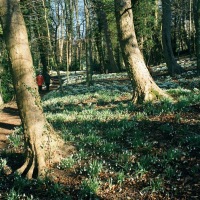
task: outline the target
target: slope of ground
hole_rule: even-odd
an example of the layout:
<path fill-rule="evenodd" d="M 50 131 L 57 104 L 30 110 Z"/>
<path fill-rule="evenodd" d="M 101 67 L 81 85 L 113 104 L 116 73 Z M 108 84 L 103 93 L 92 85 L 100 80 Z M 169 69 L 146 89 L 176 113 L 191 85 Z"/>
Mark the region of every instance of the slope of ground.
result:
<path fill-rule="evenodd" d="M 16 126 L 19 126 L 21 123 L 21 121 L 19 117 L 19 114 L 16 103 L 13 101 L 7 104 L 3 105 L 0 112 L 0 150 L 6 148 L 8 144 L 8 142 L 7 138 L 10 133 L 12 133 Z"/>
<path fill-rule="evenodd" d="M 15 100 L 12 100 L 11 102 L 4 104 L 0 107 L 0 152 L 8 146 L 8 137 L 14 130 L 17 127 L 21 124 L 21 121 L 19 116 L 19 112 Z M 50 91 L 57 89 L 59 84 L 57 76 L 55 76 L 51 78 L 52 80 L 52 82 L 50 86 Z M 43 87 L 43 91 L 40 93 L 41 97 L 48 93 L 45 89 L 45 87 Z"/>
<path fill-rule="evenodd" d="M 126 95 L 131 89 L 130 83 L 125 74 L 109 74 L 96 80 L 95 87 L 87 89 L 82 81 L 84 75 L 73 75 L 70 83 L 65 82 L 66 97 L 62 96 L 55 98 L 57 91 L 52 92 L 52 96 L 44 104 L 44 110 L 48 112 L 48 119 L 53 125 L 56 130 L 63 133 L 66 139 L 74 143 L 79 149 L 79 154 L 71 157 L 64 162 L 63 165 L 58 166 L 52 170 L 52 179 L 47 179 L 42 182 L 38 180 L 29 181 L 14 175 L 6 176 L 0 173 L 0 199 L 8 199 L 8 197 L 15 197 L 15 199 L 55 199 L 116 200 L 134 199 L 143 200 L 147 199 L 176 200 L 198 200 L 200 195 L 200 148 L 200 104 L 199 99 L 195 100 L 192 95 L 190 100 L 192 103 L 187 106 L 188 99 L 183 99 L 176 104 L 172 104 L 166 101 L 153 105 L 151 103 L 140 106 L 134 106 L 130 104 L 130 94 Z M 163 76 L 155 77 L 157 84 L 164 89 L 184 87 L 177 95 L 187 94 L 191 91 L 195 94 L 199 94 L 200 84 L 200 79 L 195 75 L 195 71 L 193 70 L 172 78 L 168 76 Z M 9 133 L 14 126 L 20 124 L 14 122 L 18 113 L 16 107 L 8 104 L 2 110 L 0 114 L 0 120 L 2 123 L 1 130 L 5 132 L 4 136 Z M 8 164 L 15 169 L 20 163 L 21 156 L 14 151 L 9 154 L 2 154 L 2 158 L 8 158 Z M 110 101 L 105 95 L 98 99 L 102 91 L 112 92 L 113 97 L 119 91 L 119 96 L 117 100 Z M 82 97 L 90 92 L 92 96 Z M 124 112 L 127 116 L 120 118 Z M 73 95 L 76 99 L 71 99 Z M 100 116 L 101 112 L 105 113 Z"/>

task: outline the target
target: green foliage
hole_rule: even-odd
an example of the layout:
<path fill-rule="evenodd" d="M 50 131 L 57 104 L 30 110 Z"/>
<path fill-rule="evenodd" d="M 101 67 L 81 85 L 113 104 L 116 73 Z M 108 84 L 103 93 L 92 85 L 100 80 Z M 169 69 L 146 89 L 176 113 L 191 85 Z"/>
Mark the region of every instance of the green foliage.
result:
<path fill-rule="evenodd" d="M 149 115 L 157 115 L 169 113 L 173 113 L 175 109 L 174 106 L 173 102 L 171 100 L 167 99 L 163 99 L 158 103 L 154 105 L 156 106 L 152 106 L 152 102 L 148 102 L 144 103 L 144 109 L 148 116 Z"/>
<path fill-rule="evenodd" d="M 86 136 L 81 138 L 82 142 L 81 140 L 81 147 L 86 146 L 89 148 L 95 149 L 97 147 L 101 144 L 101 138 L 97 135 L 93 133 L 90 133 L 90 134 Z"/>
<path fill-rule="evenodd" d="M 54 198 L 55 197 L 58 199 L 63 199 L 67 200 L 72 199 L 67 196 L 66 195 L 63 191 L 64 187 L 60 184 L 58 183 L 54 183 L 50 185 L 52 186 L 49 188 L 48 195 L 49 196 Z"/>
<path fill-rule="evenodd" d="M 18 192 L 22 193 L 27 186 L 28 185 L 30 184 L 30 181 L 27 179 L 20 176 L 19 174 L 15 173 L 14 178 L 13 182 L 14 181 L 13 187 L 18 190 Z"/>
<path fill-rule="evenodd" d="M 175 104 L 175 109 L 178 110 L 184 110 L 184 108 L 190 105 L 195 104 L 195 103 L 200 101 L 200 94 L 199 90 L 195 91 L 196 90 L 192 90 L 181 88 L 180 87 L 176 89 L 172 89 L 168 90 L 169 94 L 171 95 L 179 101 Z"/>
<path fill-rule="evenodd" d="M 159 177 L 154 178 L 156 179 L 151 179 L 149 183 L 149 186 L 146 187 L 141 190 L 141 194 L 142 193 L 150 192 L 151 194 L 153 193 L 157 193 L 164 190 L 164 185 L 163 180 Z"/>
<path fill-rule="evenodd" d="M 164 172 L 167 178 L 170 179 L 176 176 L 176 168 L 175 170 L 172 166 L 168 165 L 165 169 Z"/>
<path fill-rule="evenodd" d="M 89 177 L 93 178 L 97 178 L 99 173 L 102 171 L 103 167 L 103 166 L 102 162 L 97 160 L 94 160 L 90 162 L 87 170 Z"/>
<path fill-rule="evenodd" d="M 10 146 L 14 148 L 18 148 L 22 146 L 23 146 L 23 141 L 24 143 L 23 138 L 23 129 L 21 125 L 20 127 L 15 129 L 13 133 L 8 136 L 9 144 Z"/>
<path fill-rule="evenodd" d="M 99 151 L 102 155 L 107 156 L 105 155 L 109 156 L 110 155 L 118 149 L 118 145 L 117 144 L 113 142 L 109 142 L 109 138 L 108 140 L 103 140 L 101 146 L 99 147 Z"/>
<path fill-rule="evenodd" d="M 62 159 L 59 165 L 59 168 L 64 169 L 69 169 L 73 167 L 76 162 L 74 158 L 73 159 L 73 155 L 71 156 L 67 157 L 69 158 Z"/>
<path fill-rule="evenodd" d="M 156 12 L 159 12 L 158 8 L 154 0 L 142 0 L 135 3 L 135 5 L 133 8 L 134 18 L 135 32 L 136 30 L 137 39 L 140 48 L 143 53 L 144 57 L 146 61 L 147 65 L 158 64 L 162 59 L 162 51 L 159 50 L 162 49 L 161 44 L 161 28 L 160 30 L 161 22 L 161 18 L 159 14 L 157 15 L 158 17 L 156 18 Z"/>
<path fill-rule="evenodd" d="M 137 148 L 141 146 L 144 146 L 145 145 L 145 141 L 144 134 L 141 130 L 137 129 L 136 129 L 133 134 L 129 141 L 131 145 L 133 148 Z"/>
<path fill-rule="evenodd" d="M 163 154 L 163 158 L 166 163 L 173 162 L 174 162 L 180 159 L 182 155 L 182 151 L 180 149 L 176 148 L 172 148 L 168 150 Z"/>
<path fill-rule="evenodd" d="M 78 162 L 80 161 L 81 163 L 81 160 L 84 160 L 88 158 L 88 156 L 87 152 L 86 152 L 82 149 L 78 149 L 80 150 L 76 153 L 78 154 L 75 154 L 75 156 Z"/>
<path fill-rule="evenodd" d="M 11 146 L 11 147 L 18 148 L 22 142 L 22 140 L 21 136 L 13 134 L 9 135 L 8 139 Z"/>
<path fill-rule="evenodd" d="M 47 199 L 67 200 L 71 200 L 71 197 L 67 195 L 64 191 L 64 189 L 63 185 L 58 183 L 54 183 L 47 178 L 43 179 L 44 180 L 39 179 L 29 180 L 23 177 L 16 173 L 13 173 L 11 178 L 12 180 L 12 188 L 5 194 L 6 198 L 7 199 L 16 200 L 20 199 L 33 200 L 31 199 L 37 200 L 41 199 L 41 195 L 43 199 L 49 198 Z M 42 194 L 35 192 L 36 191 L 42 191 Z M 0 186 L 0 190 L 2 186 L 1 183 L 3 184 L 1 181 Z"/>
<path fill-rule="evenodd" d="M 137 165 L 135 169 L 135 174 L 136 178 L 141 178 L 148 172 L 144 166 L 143 166 L 138 162 L 137 161 Z"/>
<path fill-rule="evenodd" d="M 183 145 L 187 144 L 192 150 L 198 145 L 198 137 L 191 136 L 187 136 L 187 130 L 184 130 L 184 134 L 180 129 L 175 132 L 173 124 L 166 122 L 161 122 L 157 125 L 151 119 L 155 117 L 173 115 L 173 123 L 177 123 L 181 125 L 182 113 L 193 103 L 198 101 L 200 94 L 196 91 L 187 91 L 183 89 L 173 90 L 168 91 L 178 101 L 172 101 L 168 99 L 164 99 L 157 103 L 148 102 L 140 106 L 134 105 L 129 101 L 121 101 L 120 98 L 131 99 L 131 93 L 127 91 L 126 87 L 117 85 L 114 88 L 105 84 L 104 86 L 94 83 L 94 85 L 87 89 L 82 85 L 78 85 L 76 90 L 70 87 L 62 97 L 59 93 L 48 94 L 43 103 L 48 119 L 54 126 L 57 130 L 61 132 L 66 141 L 72 141 L 75 146 L 80 149 L 77 153 L 73 155 L 72 160 L 67 160 L 67 164 L 76 163 L 72 166 L 78 174 L 89 178 L 83 180 L 80 189 L 80 195 L 85 198 L 95 198 L 95 194 L 101 186 L 106 183 L 110 191 L 116 183 L 122 188 L 126 178 L 131 178 L 139 181 L 149 179 L 146 183 L 147 187 L 143 188 L 140 192 L 156 193 L 163 192 L 165 181 L 169 181 L 180 176 L 181 172 L 177 173 L 176 162 L 181 162 L 182 156 L 187 156 L 179 145 Z M 104 184 L 100 175 L 104 173 L 111 174 L 115 174 L 115 176 L 108 176 Z M 179 130 L 183 136 L 178 141 L 172 139 Z M 165 138 L 169 139 L 168 143 L 169 149 L 165 149 L 162 142 L 166 142 Z M 150 124 L 155 125 L 155 134 L 151 129 Z M 191 172 L 195 173 L 199 169 L 194 168 Z M 161 134 L 157 139 L 156 133 Z M 172 146 L 171 143 L 176 142 Z M 159 172 L 155 169 L 159 168 Z"/>
<path fill-rule="evenodd" d="M 7 200 L 16 200 L 20 199 L 33 200 L 34 199 L 32 195 L 30 197 L 25 194 L 21 194 L 17 192 L 13 187 L 9 192 L 9 194 L 7 196 Z"/>
<path fill-rule="evenodd" d="M 0 74 L 1 78 L 1 88 L 0 88 L 2 92 L 3 98 L 3 100 L 5 103 L 10 101 L 13 98 L 14 94 L 14 90 L 13 86 L 11 73 L 9 69 L 4 69 L 2 73 Z"/>
<path fill-rule="evenodd" d="M 126 175 L 125 175 L 124 171 L 121 171 L 117 173 L 117 182 L 121 187 L 122 184 L 125 179 Z"/>
<path fill-rule="evenodd" d="M 7 160 L 2 158 L 0 158 L 0 175 L 1 173 L 6 165 L 7 165 Z"/>
<path fill-rule="evenodd" d="M 194 128 L 188 124 L 183 123 L 185 113 L 189 112 L 199 101 L 199 91 L 179 89 L 168 91 L 177 100 L 173 102 L 167 99 L 155 103 L 149 102 L 142 105 L 133 105 L 131 101 L 131 95 L 126 86 L 114 84 L 113 86 L 99 82 L 87 89 L 84 84 L 78 84 L 77 88 L 69 86 L 62 96 L 59 91 L 54 91 L 43 98 L 43 107 L 48 120 L 66 141 L 70 141 L 77 148 L 77 152 L 70 156 L 62 160 L 57 169 L 68 170 L 69 178 L 80 177 L 80 182 L 73 188 L 56 183 L 54 183 L 47 179 L 42 181 L 30 182 L 25 179 L 17 177 L 12 181 L 14 190 L 10 192 L 10 196 L 15 196 L 25 194 L 27 199 L 31 195 L 31 191 L 25 192 L 26 188 L 33 188 L 40 191 L 42 187 L 44 195 L 50 199 L 56 197 L 59 199 L 71 199 L 70 194 L 76 193 L 81 199 L 98 199 L 98 195 L 104 190 L 117 192 L 122 191 L 126 188 L 127 184 L 135 184 L 139 189 L 141 195 L 162 195 L 166 193 L 165 184 L 173 189 L 180 180 L 183 180 L 186 173 L 193 177 L 199 173 L 199 165 L 191 160 L 191 156 L 194 160 L 199 150 L 199 134 L 195 129 L 196 125 L 194 120 Z M 11 135 L 11 140 L 12 146 L 17 148 L 21 146 L 20 141 L 18 136 L 22 135 L 22 128 L 15 130 L 15 135 Z M 172 120 L 168 121 L 168 116 L 173 116 Z M 190 163 L 190 167 L 186 169 L 187 163 Z M 2 167 L 6 164 L 2 159 Z M 34 199 L 38 199 L 34 193 Z"/>
<path fill-rule="evenodd" d="M 180 96 L 184 96 L 190 94 L 191 92 L 191 90 L 185 89 L 180 87 L 175 89 L 170 89 L 169 88 L 168 93 L 174 97 L 179 98 Z"/>
<path fill-rule="evenodd" d="M 196 134 L 192 134 L 194 135 L 188 135 L 183 141 L 183 142 L 191 147 L 195 148 L 200 147 L 200 135 Z"/>
<path fill-rule="evenodd" d="M 194 175 L 198 174 L 200 170 L 200 165 L 199 164 L 195 164 L 197 165 L 192 166 L 190 172 L 191 170 L 191 174 Z"/>
<path fill-rule="evenodd" d="M 158 178 L 152 179 L 150 181 L 150 188 L 152 193 L 156 192 L 163 191 L 164 187 L 163 189 L 163 181 L 160 177 L 156 177 Z"/>
<path fill-rule="evenodd" d="M 81 185 L 81 189 L 80 193 L 81 197 L 85 198 L 86 199 L 93 199 L 98 190 L 100 185 L 100 181 L 96 178 L 88 178 L 90 179 L 83 180 L 82 184 Z"/>
<path fill-rule="evenodd" d="M 147 119 L 147 115 L 146 112 L 137 112 L 134 117 L 136 119 L 134 120 L 141 121 Z"/>
<path fill-rule="evenodd" d="M 145 156 L 141 156 L 139 160 L 140 165 L 144 167 L 144 168 L 150 170 L 148 169 L 152 168 L 153 165 L 158 162 L 158 158 L 154 156 L 150 155 L 143 155 Z"/>

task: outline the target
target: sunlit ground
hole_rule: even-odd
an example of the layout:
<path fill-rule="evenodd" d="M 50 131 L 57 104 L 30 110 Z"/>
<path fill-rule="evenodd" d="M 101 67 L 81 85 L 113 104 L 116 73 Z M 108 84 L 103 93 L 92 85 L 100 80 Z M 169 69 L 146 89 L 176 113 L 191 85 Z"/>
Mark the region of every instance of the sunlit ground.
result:
<path fill-rule="evenodd" d="M 53 178 L 42 181 L 37 180 L 29 181 L 18 176 L 6 177 L 1 175 L 0 188 L 5 198 L 34 199 L 145 199 L 197 199 L 200 195 L 200 156 L 199 152 L 200 142 L 200 83 L 199 78 L 195 76 L 195 71 L 193 70 L 172 78 L 168 76 L 161 76 L 156 78 L 157 84 L 175 98 L 175 103 L 167 99 L 154 103 L 150 102 L 137 106 L 131 102 L 132 89 L 126 73 L 101 75 L 94 75 L 94 86 L 86 87 L 84 74 L 70 75 L 69 80 L 63 75 L 64 89 L 64 95 L 57 90 L 49 93 L 43 97 L 43 107 L 48 121 L 53 125 L 55 129 L 66 141 L 70 141 L 77 149 L 76 153 L 65 159 L 53 169 L 54 174 Z M 15 150 L 22 146 L 21 139 L 22 130 L 18 130 L 10 138 L 11 148 Z M 1 169 L 6 163 L 8 158 L 4 157 L 0 163 Z"/>

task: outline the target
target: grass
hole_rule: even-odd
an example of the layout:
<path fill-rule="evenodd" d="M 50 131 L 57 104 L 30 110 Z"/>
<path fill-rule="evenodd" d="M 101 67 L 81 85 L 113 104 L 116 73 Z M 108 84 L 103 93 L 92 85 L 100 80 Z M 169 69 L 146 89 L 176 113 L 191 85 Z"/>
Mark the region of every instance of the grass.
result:
<path fill-rule="evenodd" d="M 200 141 L 199 130 L 199 122 L 200 120 L 195 112 L 200 111 L 195 107 L 200 101 L 200 90 L 196 90 L 180 88 L 167 90 L 176 99 L 176 103 L 166 99 L 156 103 L 148 102 L 139 106 L 131 104 L 131 90 L 128 82 L 113 84 L 98 83 L 88 88 L 83 84 L 79 84 L 75 87 L 70 85 L 66 86 L 64 94 L 54 91 L 46 95 L 43 99 L 43 106 L 47 119 L 62 136 L 67 141 L 73 142 L 77 149 L 77 153 L 63 160 L 57 167 L 58 179 L 53 181 L 49 180 L 40 181 L 38 180 L 29 181 L 15 175 L 10 178 L 11 182 L 9 191 L 5 186 L 9 178 L 5 179 L 0 185 L 0 191 L 3 190 L 7 198 L 13 199 L 17 196 L 25 195 L 28 198 L 38 199 L 43 198 L 54 199 L 55 196 L 58 199 L 125 199 L 126 195 L 133 199 L 146 199 L 150 198 L 155 199 L 180 199 L 193 196 L 193 199 L 200 194 L 199 176 L 200 168 L 198 163 L 200 159 L 199 152 Z M 10 140 L 15 148 L 21 146 L 20 135 L 20 130 L 16 136 L 11 135 Z M 1 159 L 0 167 L 2 168 L 6 161 Z M 27 191 L 27 187 L 32 188 Z"/>

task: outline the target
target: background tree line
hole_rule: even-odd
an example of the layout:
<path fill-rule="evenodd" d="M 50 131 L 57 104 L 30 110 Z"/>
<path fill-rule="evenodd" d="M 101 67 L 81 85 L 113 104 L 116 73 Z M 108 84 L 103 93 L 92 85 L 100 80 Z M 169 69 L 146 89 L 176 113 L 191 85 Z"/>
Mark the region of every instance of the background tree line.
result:
<path fill-rule="evenodd" d="M 72 71 L 77 70 L 87 70 L 88 78 L 88 82 L 91 78 L 90 75 L 94 71 L 101 73 L 125 71 L 125 68 L 118 40 L 117 33 L 114 10 L 114 0 L 105 0 L 101 1 L 97 0 L 78 0 L 74 1 L 70 0 L 49 0 L 35 1 L 29 0 L 27 1 L 21 1 L 20 4 L 27 27 L 29 40 L 34 66 L 36 70 L 42 69 L 44 72 L 51 69 L 56 70 Z M 165 61 L 168 65 L 170 74 L 181 72 L 180 67 L 176 70 L 178 66 L 174 57 L 178 58 L 182 55 L 187 54 L 191 56 L 198 53 L 198 41 L 199 21 L 198 10 L 199 0 L 167 0 L 162 2 L 158 0 L 144 0 L 140 1 L 132 0 L 135 30 L 139 47 L 144 57 L 145 62 L 147 66 L 155 65 Z M 5 73 L 9 74 L 8 59 L 3 41 L 1 41 L 1 64 L 4 68 Z M 10 95 L 6 95 L 5 100 L 10 99 Z M 167 47 L 171 44 L 171 50 Z M 6 77 L 4 83 L 8 81 Z M 13 91 L 11 89 L 5 91 Z"/>
<path fill-rule="evenodd" d="M 33 1 L 30 2 L 34 7 L 32 15 L 28 13 L 29 21 L 25 23 L 32 27 L 31 22 L 35 24 L 43 35 L 43 39 L 50 39 L 55 55 L 55 60 L 61 69 L 66 70 L 66 64 L 72 70 L 79 70 L 83 68 L 86 61 L 86 44 L 90 43 L 92 51 L 90 57 L 91 65 L 98 71 L 117 71 L 116 63 L 120 71 L 124 69 L 123 63 L 120 59 L 120 55 L 114 13 L 114 0 L 108 0 L 101 1 L 97 0 L 78 1 L 63 0 L 49 1 L 45 1 L 39 5 Z M 136 33 L 139 46 L 143 53 L 146 63 L 149 65 L 157 64 L 164 61 L 163 49 L 162 36 L 162 8 L 168 6 L 169 13 L 164 13 L 163 19 L 168 19 L 171 29 L 171 37 L 173 53 L 177 56 L 186 52 L 191 54 L 195 53 L 195 8 L 195 1 L 182 0 L 164 1 L 163 6 L 161 2 L 157 0 L 144 0 L 140 1 L 131 1 L 134 5 L 133 9 Z M 33 50 L 35 57 L 34 61 L 36 66 L 40 61 L 36 53 L 41 53 L 34 48 L 39 47 L 37 34 L 32 32 Z M 165 16 L 171 12 L 171 17 Z M 34 14 L 35 8 L 38 12 Z M 26 8 L 31 6 L 24 5 Z M 29 27 L 29 36 L 31 34 Z M 42 26 L 43 30 L 38 27 Z"/>

